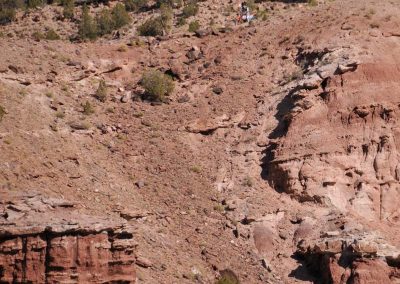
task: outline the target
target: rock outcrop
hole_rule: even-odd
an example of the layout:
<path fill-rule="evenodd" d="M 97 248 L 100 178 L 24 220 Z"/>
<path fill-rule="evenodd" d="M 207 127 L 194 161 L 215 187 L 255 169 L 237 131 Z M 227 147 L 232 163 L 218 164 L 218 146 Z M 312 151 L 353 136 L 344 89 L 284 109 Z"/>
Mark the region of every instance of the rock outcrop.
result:
<path fill-rule="evenodd" d="M 294 242 L 297 248 L 295 255 L 303 262 L 309 271 L 315 275 L 316 279 L 315 283 L 351 283 L 399 283 L 400 279 L 400 250 L 388 242 L 379 232 L 371 230 L 353 221 L 353 217 L 346 217 L 340 214 L 331 214 L 322 217 L 323 221 L 308 217 L 303 219 L 294 233 Z"/>
<path fill-rule="evenodd" d="M 278 191 L 287 193 L 301 201 L 312 201 L 336 207 L 343 212 L 354 211 L 367 220 L 387 220 L 394 221 L 398 219 L 398 210 L 400 182 L 398 144 L 399 131 L 397 125 L 400 111 L 395 90 L 400 87 L 396 78 L 399 74 L 398 67 L 390 64 L 359 63 L 340 50 L 328 51 L 315 63 L 301 62 L 303 69 L 306 74 L 304 78 L 289 84 L 285 89 L 288 94 L 278 107 L 277 117 L 280 124 L 271 135 L 271 141 L 267 149 L 266 170 L 269 182 Z M 305 54 L 300 58 L 308 58 Z"/>
<path fill-rule="evenodd" d="M 103 219 L 80 214 L 74 204 L 61 199 L 45 198 L 37 194 L 13 194 L 9 192 L 1 192 L 0 201 L 0 283 L 134 283 L 136 278 L 135 267 L 135 251 L 136 245 L 131 229 L 117 220 Z"/>

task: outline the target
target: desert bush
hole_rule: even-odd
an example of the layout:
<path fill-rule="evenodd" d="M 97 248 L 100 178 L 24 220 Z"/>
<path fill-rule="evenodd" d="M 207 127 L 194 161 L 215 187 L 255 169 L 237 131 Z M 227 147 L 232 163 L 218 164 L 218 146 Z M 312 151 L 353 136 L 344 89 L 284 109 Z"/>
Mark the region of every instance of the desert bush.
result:
<path fill-rule="evenodd" d="M 97 89 L 95 94 L 95 98 L 102 102 L 105 102 L 107 97 L 107 89 L 106 84 L 104 80 L 101 80 L 99 83 L 98 89 Z"/>
<path fill-rule="evenodd" d="M 42 33 L 38 31 L 34 31 L 36 32 L 33 32 L 31 36 L 32 36 L 32 37 L 35 41 L 39 41 L 45 38 L 45 35 Z"/>
<path fill-rule="evenodd" d="M 118 29 L 130 23 L 131 19 L 127 11 L 126 10 L 125 5 L 118 3 L 112 10 L 112 16 L 114 27 L 114 28 Z"/>
<path fill-rule="evenodd" d="M 46 34 L 45 37 L 45 39 L 50 40 L 59 40 L 60 38 L 60 37 L 53 29 L 49 29 Z"/>
<path fill-rule="evenodd" d="M 41 0 L 27 0 L 26 2 L 27 8 L 36 8 L 43 5 L 45 1 Z"/>
<path fill-rule="evenodd" d="M 171 7 L 171 6 L 164 4 L 160 6 L 160 15 L 163 27 L 164 27 L 164 29 L 168 31 L 171 27 L 173 18 L 173 11 Z"/>
<path fill-rule="evenodd" d="M 88 115 L 90 115 L 94 113 L 95 112 L 93 107 L 88 100 L 87 102 L 86 100 L 86 103 L 82 105 L 83 109 L 83 114 Z"/>
<path fill-rule="evenodd" d="M 164 31 L 164 27 L 163 26 L 161 17 L 154 17 L 147 20 L 141 25 L 138 27 L 138 31 L 139 35 L 146 36 L 154 36 L 163 35 Z"/>
<path fill-rule="evenodd" d="M 173 7 L 176 2 L 176 0 L 156 0 L 156 5 L 159 9 L 162 5 L 167 5 L 171 7 Z"/>
<path fill-rule="evenodd" d="M 268 18 L 268 11 L 266 10 L 258 10 L 256 14 L 256 18 L 259 19 L 263 20 L 261 21 L 266 21 Z"/>
<path fill-rule="evenodd" d="M 64 18 L 72 19 L 74 16 L 74 14 L 75 0 L 62 0 L 61 3 L 63 7 L 63 14 Z"/>
<path fill-rule="evenodd" d="M 14 8 L 0 8 L 0 24 L 3 25 L 9 23 L 14 20 L 16 12 Z"/>
<path fill-rule="evenodd" d="M 114 23 L 112 15 L 110 10 L 106 8 L 105 8 L 98 14 L 96 18 L 97 26 L 97 31 L 100 36 L 108 34 L 112 32 L 114 28 Z"/>
<path fill-rule="evenodd" d="M 318 1 L 316 0 L 308 0 L 308 5 L 313 6 L 317 6 L 318 5 Z"/>
<path fill-rule="evenodd" d="M 148 6 L 148 0 L 126 0 L 124 1 L 125 5 L 127 11 L 131 11 L 136 12 L 141 10 Z"/>
<path fill-rule="evenodd" d="M 128 50 L 126 45 L 122 45 L 118 47 L 117 50 L 117 51 L 122 52 L 126 52 Z"/>
<path fill-rule="evenodd" d="M 225 270 L 221 272 L 221 276 L 219 280 L 217 280 L 216 284 L 240 284 L 240 282 L 238 278 L 234 272 L 228 269 Z"/>
<path fill-rule="evenodd" d="M 151 99 L 157 101 L 164 101 L 166 96 L 170 95 L 174 89 L 174 83 L 171 77 L 165 74 L 158 70 L 149 70 L 143 75 L 141 83 L 145 90 L 147 96 Z"/>
<path fill-rule="evenodd" d="M 183 17 L 179 17 L 177 21 L 177 24 L 175 24 L 179 27 L 182 26 L 186 24 L 186 18 Z"/>
<path fill-rule="evenodd" d="M 195 31 L 199 30 L 200 26 L 199 22 L 196 20 L 197 21 L 193 21 L 189 23 L 189 26 L 188 31 L 191 32 L 197 32 Z"/>
<path fill-rule="evenodd" d="M 95 39 L 97 36 L 97 27 L 95 21 L 89 13 L 89 9 L 85 4 L 82 9 L 82 18 L 81 22 L 79 26 L 79 36 L 83 39 Z"/>
<path fill-rule="evenodd" d="M 199 7 L 197 3 L 197 1 L 193 0 L 186 4 L 182 11 L 182 16 L 186 18 L 193 16 L 194 16 L 198 13 Z"/>
<path fill-rule="evenodd" d="M 23 0 L 0 0 L 0 25 L 3 25 L 8 23 L 14 20 L 16 13 L 16 9 L 21 8 L 25 5 L 24 4 Z"/>

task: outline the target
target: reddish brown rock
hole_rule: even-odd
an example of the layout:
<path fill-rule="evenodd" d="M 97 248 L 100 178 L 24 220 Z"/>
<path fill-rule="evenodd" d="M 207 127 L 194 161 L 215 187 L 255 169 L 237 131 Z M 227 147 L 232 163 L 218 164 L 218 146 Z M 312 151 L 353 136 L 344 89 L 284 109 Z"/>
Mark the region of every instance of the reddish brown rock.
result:
<path fill-rule="evenodd" d="M 5 215 L 5 220 L 0 220 L 2 224 L 0 232 L 0 283 L 122 283 L 134 283 L 136 278 L 135 267 L 135 252 L 137 244 L 133 239 L 132 234 L 128 228 L 124 228 L 124 223 L 117 220 L 106 220 L 94 217 L 82 215 L 77 212 L 63 200 L 36 198 L 38 196 L 14 196 L 10 194 L 6 196 L 2 195 L 3 200 L 18 200 L 19 208 L 25 208 L 26 214 L 23 219 L 18 219 L 13 222 L 6 223 L 9 215 Z M 43 204 L 52 204 L 47 212 L 40 212 L 35 210 L 38 206 L 38 199 Z"/>

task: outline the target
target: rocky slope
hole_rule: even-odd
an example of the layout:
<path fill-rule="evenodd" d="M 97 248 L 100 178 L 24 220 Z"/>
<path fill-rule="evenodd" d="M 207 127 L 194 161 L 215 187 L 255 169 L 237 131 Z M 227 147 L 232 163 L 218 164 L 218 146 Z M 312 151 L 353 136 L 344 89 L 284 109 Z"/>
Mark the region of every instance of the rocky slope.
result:
<path fill-rule="evenodd" d="M 136 26 L 152 12 L 139 13 L 130 28 L 121 32 L 120 38 L 104 38 L 94 42 L 74 43 L 64 40 L 72 34 L 76 23 L 54 21 L 60 8 L 50 6 L 18 18 L 17 22 L 2 28 L 0 63 L 0 104 L 6 112 L 0 123 L 0 185 L 1 191 L 0 282 L 60 282 L 213 283 L 228 270 L 243 283 L 399 283 L 398 193 L 399 177 L 397 145 L 399 104 L 397 100 L 399 68 L 399 5 L 395 2 L 322 0 L 317 7 L 276 1 L 260 4 L 269 11 L 269 19 L 249 25 L 233 26 L 230 17 L 225 16 L 226 4 L 219 1 L 200 2 L 199 21 L 205 26 L 214 12 L 216 25 L 195 36 L 176 27 L 168 37 L 140 38 L 135 36 Z M 155 68 L 174 76 L 176 88 L 165 105 L 142 100 L 143 90 L 138 81 L 147 68 Z M 29 27 L 40 30 L 52 24 L 63 37 L 60 41 L 32 40 Z M 100 80 L 105 80 L 108 90 L 106 103 L 93 98 Z M 87 101 L 95 112 L 89 115 L 82 110 Z"/>

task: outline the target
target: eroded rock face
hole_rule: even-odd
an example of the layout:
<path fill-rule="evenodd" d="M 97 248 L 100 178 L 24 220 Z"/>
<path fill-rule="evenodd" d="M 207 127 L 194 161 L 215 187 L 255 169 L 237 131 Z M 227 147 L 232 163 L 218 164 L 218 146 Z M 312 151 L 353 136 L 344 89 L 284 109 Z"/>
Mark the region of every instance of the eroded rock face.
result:
<path fill-rule="evenodd" d="M 399 212 L 400 192 L 399 126 L 400 109 L 396 92 L 400 86 L 397 78 L 400 74 L 395 64 L 360 63 L 349 56 L 343 56 L 340 51 L 328 51 L 320 60 L 333 63 L 306 67 L 307 74 L 304 78 L 289 85 L 286 90 L 288 94 L 278 108 L 278 117 L 280 124 L 271 136 L 272 140 L 267 149 L 268 160 L 266 164 L 269 183 L 279 191 L 287 193 L 301 201 L 313 201 L 335 207 L 343 212 L 354 211 L 367 220 L 397 220 Z"/>
<path fill-rule="evenodd" d="M 82 215 L 74 208 L 74 204 L 56 199 L 46 199 L 37 194 L 21 195 L 15 195 L 2 193 L 0 205 L 0 263 L 0 283 L 134 283 L 136 276 L 134 265 L 136 244 L 133 238 L 132 230 L 116 220 L 108 220 Z"/>
<path fill-rule="evenodd" d="M 333 283 L 337 284 L 346 283 L 354 284 L 369 283 L 399 283 L 400 279 L 399 268 L 399 263 L 400 250 L 391 244 L 376 231 L 372 231 L 356 223 L 350 218 L 335 214 L 323 217 L 324 221 L 319 222 L 305 219 L 300 223 L 296 232 L 293 240 L 297 247 L 296 254 L 303 262 L 309 271 L 314 274 L 316 278 L 315 283 Z"/>

